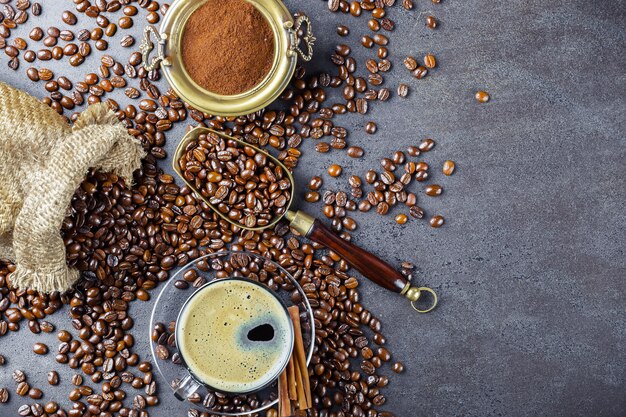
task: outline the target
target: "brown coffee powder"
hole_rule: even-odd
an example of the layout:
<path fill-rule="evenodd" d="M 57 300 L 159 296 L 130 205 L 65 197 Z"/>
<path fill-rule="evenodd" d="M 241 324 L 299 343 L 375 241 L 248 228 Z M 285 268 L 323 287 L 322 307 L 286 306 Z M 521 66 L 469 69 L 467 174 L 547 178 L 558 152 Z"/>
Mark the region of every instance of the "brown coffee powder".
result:
<path fill-rule="evenodd" d="M 261 82 L 270 70 L 272 65 L 274 52 L 274 38 L 272 30 L 268 22 L 259 10 L 245 0 L 209 0 L 189 16 L 183 33 L 181 50 L 183 62 L 188 73 L 195 82 L 208 91 L 225 95 L 235 95 L 249 90 Z"/>

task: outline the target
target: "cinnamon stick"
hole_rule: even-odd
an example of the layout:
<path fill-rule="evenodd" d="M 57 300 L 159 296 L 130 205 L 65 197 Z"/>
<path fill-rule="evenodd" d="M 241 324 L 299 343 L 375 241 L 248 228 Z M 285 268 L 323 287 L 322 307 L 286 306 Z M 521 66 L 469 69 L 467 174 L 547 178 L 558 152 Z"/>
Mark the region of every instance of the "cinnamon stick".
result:
<path fill-rule="evenodd" d="M 287 377 L 287 370 L 285 369 L 280 375 L 278 381 L 278 394 L 279 400 L 278 409 L 280 417 L 289 417 L 292 415 L 292 411 L 291 402 L 289 397 Z"/>
<path fill-rule="evenodd" d="M 306 361 L 306 357 L 300 323 L 299 308 L 296 306 L 290 306 L 288 309 L 293 324 L 294 332 L 294 350 L 293 354 L 295 357 L 299 369 L 302 383 L 302 388 L 304 391 L 305 399 L 304 404 L 300 403 L 299 406 L 300 409 L 308 409 L 312 407 L 312 400 L 309 377 Z"/>
<path fill-rule="evenodd" d="M 295 370 L 297 377 L 296 391 L 297 393 L 296 397 L 298 409 L 302 410 L 306 409 L 306 396 L 304 391 L 303 382 L 301 377 L 301 373 L 299 365 L 296 360 L 294 363 Z"/>
<path fill-rule="evenodd" d="M 296 371 L 294 357 L 293 358 L 293 351 L 290 357 L 287 368 L 287 378 L 289 395 L 289 399 L 294 401 L 298 399 L 297 394 L 296 381 L 300 379 L 299 374 L 296 378 Z"/>

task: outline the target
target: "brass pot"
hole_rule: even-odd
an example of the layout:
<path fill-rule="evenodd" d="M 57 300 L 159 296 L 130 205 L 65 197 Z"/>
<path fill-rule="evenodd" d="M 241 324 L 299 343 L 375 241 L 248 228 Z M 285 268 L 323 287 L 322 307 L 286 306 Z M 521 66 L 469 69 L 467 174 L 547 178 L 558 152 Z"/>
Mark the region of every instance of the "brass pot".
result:
<path fill-rule="evenodd" d="M 310 20 L 305 16 L 300 16 L 295 20 L 281 0 L 246 0 L 258 9 L 267 20 L 274 34 L 274 55 L 272 67 L 264 79 L 250 90 L 236 95 L 221 95 L 207 90 L 198 85 L 186 71 L 180 51 L 182 38 L 186 23 L 192 13 L 209 0 L 175 0 L 171 5 L 158 30 L 153 26 L 147 26 L 144 31 L 144 38 L 140 46 L 144 67 L 149 71 L 160 66 L 162 72 L 169 84 L 179 97 L 195 108 L 209 114 L 223 116 L 237 116 L 249 114 L 265 107 L 278 98 L 290 82 L 296 67 L 298 56 L 307 61 L 311 60 L 315 39 L 312 34 Z M 152 34 L 156 40 L 156 57 L 149 58 L 155 46 L 151 39 Z M 305 46 L 305 52 L 300 47 L 301 41 Z M 297 36 L 299 32 L 305 33 L 302 37 Z"/>

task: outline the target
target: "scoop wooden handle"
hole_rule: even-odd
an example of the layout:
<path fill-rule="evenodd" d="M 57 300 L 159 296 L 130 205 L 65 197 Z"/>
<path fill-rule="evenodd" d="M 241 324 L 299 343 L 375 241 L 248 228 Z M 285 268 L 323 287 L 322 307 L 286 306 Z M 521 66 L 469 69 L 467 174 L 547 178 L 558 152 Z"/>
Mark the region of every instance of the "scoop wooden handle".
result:
<path fill-rule="evenodd" d="M 339 255 L 349 264 L 360 272 L 365 277 L 382 287 L 397 293 L 401 293 L 406 290 L 408 281 L 404 276 L 393 267 L 373 254 L 339 237 L 319 221 L 315 219 L 312 226 L 307 234 L 308 238 L 315 242 L 325 246 Z"/>

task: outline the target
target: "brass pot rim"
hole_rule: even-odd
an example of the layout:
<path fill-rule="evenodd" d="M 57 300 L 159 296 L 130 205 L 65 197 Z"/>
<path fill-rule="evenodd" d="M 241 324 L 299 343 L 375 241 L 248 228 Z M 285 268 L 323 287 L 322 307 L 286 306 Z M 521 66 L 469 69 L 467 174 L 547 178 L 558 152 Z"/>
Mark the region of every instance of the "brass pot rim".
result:
<path fill-rule="evenodd" d="M 162 72 L 169 84 L 178 96 L 195 108 L 211 115 L 226 116 L 239 116 L 253 113 L 265 107 L 277 99 L 288 85 L 295 71 L 298 54 L 298 38 L 294 29 L 294 20 L 290 12 L 280 0 L 246 0 L 255 6 L 267 20 L 274 35 L 274 56 L 271 70 L 260 83 L 248 91 L 233 96 L 216 94 L 201 87 L 187 73 L 180 52 L 180 44 L 186 23 L 190 15 L 209 0 L 175 0 L 168 10 L 158 30 L 150 26 L 146 27 L 144 43 L 141 48 L 145 64 L 153 45 L 150 40 L 150 34 L 156 35 L 160 47 L 159 54 L 150 64 L 160 64 Z"/>

